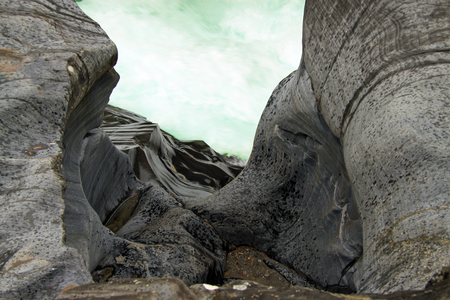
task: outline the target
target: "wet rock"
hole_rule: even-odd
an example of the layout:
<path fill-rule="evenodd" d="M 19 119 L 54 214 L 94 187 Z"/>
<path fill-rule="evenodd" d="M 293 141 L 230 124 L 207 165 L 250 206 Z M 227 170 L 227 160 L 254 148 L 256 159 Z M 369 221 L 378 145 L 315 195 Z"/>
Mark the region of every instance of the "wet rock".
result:
<path fill-rule="evenodd" d="M 300 276 L 294 271 L 274 260 L 269 258 L 263 253 L 253 248 L 242 246 L 230 252 L 227 254 L 226 270 L 224 276 L 224 282 L 227 283 L 236 280 L 245 280 L 257 282 L 263 285 L 272 286 L 281 289 L 289 288 L 295 285 L 305 287 L 316 288 L 304 278 Z"/>
<path fill-rule="evenodd" d="M 311 88 L 309 77 L 302 63 L 300 68 L 282 81 L 274 91 L 262 115 L 257 131 L 251 156 L 244 170 L 235 180 L 205 200 L 194 202 L 188 205 L 194 212 L 210 222 L 224 238 L 233 244 L 251 246 L 267 254 L 272 258 L 284 264 L 323 288 L 336 285 L 348 285 L 347 276 L 352 277 L 347 271 L 362 253 L 362 234 L 359 214 L 344 163 L 342 148 L 338 140 L 329 129 L 318 110 L 315 96 Z"/>
<path fill-rule="evenodd" d="M 132 279 L 120 280 L 99 284 L 93 284 L 70 287 L 63 292 L 57 299 L 59 300 L 70 299 L 109 299 L 113 298 L 122 300 L 131 299 L 215 299 L 331 299 L 365 300 L 370 299 L 403 300 L 410 299 L 419 300 L 448 299 L 450 296 L 450 281 L 440 283 L 423 291 L 414 291 L 398 292 L 387 295 L 347 295 L 337 294 L 300 287 L 295 287 L 288 289 L 281 290 L 270 286 L 264 285 L 251 281 L 246 281 L 242 280 L 229 283 L 223 286 L 218 286 L 206 284 L 198 284 L 187 288 L 180 280 L 172 278 L 162 279 Z"/>
<path fill-rule="evenodd" d="M 321 1 L 306 1 L 303 42 L 305 66 L 310 75 L 315 94 L 324 117 L 331 129 L 341 140 L 344 151 L 345 163 L 363 221 L 364 241 L 363 256 L 355 267 L 354 279 L 359 292 L 385 293 L 399 290 L 422 289 L 434 273 L 450 263 L 449 189 L 448 180 L 450 176 L 450 121 L 450 99 L 448 86 L 449 78 L 448 65 L 450 61 L 450 5 L 448 1 Z"/>

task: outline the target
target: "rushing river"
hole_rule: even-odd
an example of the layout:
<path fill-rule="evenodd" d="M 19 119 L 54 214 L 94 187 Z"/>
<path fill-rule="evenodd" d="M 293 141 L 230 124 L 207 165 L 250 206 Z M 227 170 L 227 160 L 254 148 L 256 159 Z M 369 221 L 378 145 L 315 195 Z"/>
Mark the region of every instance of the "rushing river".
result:
<path fill-rule="evenodd" d="M 279 0 L 82 0 L 77 2 L 85 13 L 98 22 L 116 44 L 119 51 L 119 59 L 116 69 L 122 78 L 111 96 L 111 104 L 137 113 L 160 125 L 162 129 L 182 140 L 202 139 L 217 151 L 247 159 L 250 154 L 258 121 L 272 91 L 283 78 L 298 67 L 301 55 L 301 38 L 304 0 L 283 1 Z"/>

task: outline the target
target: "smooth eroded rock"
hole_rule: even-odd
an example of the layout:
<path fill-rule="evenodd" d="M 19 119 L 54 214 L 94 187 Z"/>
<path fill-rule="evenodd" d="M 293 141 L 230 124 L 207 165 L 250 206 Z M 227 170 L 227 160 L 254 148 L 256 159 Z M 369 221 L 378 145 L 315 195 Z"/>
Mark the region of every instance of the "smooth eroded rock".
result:
<path fill-rule="evenodd" d="M 314 93 L 311 88 L 309 77 L 302 63 L 300 68 L 282 81 L 274 91 L 262 115 L 257 131 L 252 154 L 243 172 L 233 181 L 211 197 L 188 206 L 197 214 L 209 221 L 223 237 L 235 245 L 252 246 L 291 268 L 323 288 L 338 285 L 349 285 L 346 276 L 351 277 L 347 270 L 361 255 L 362 245 L 362 234 L 359 214 L 344 163 L 342 148 L 338 140 L 329 129 L 318 110 Z"/>
<path fill-rule="evenodd" d="M 354 1 L 323 0 L 319 1 L 306 1 L 303 40 L 305 65 L 310 75 L 315 94 L 325 120 L 336 135 L 340 137 L 344 151 L 345 163 L 362 217 L 364 237 L 364 256 L 359 260 L 354 277 L 358 291 L 384 293 L 400 290 L 422 289 L 434 273 L 450 263 L 449 173 L 450 167 L 450 120 L 449 64 L 450 60 L 450 3 L 446 1 Z"/>

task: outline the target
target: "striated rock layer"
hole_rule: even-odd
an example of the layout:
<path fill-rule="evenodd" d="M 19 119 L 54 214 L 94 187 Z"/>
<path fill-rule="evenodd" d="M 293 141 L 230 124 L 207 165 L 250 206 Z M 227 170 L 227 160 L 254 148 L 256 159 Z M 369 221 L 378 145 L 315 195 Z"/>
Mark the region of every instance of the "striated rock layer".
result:
<path fill-rule="evenodd" d="M 79 251 L 65 244 L 66 233 L 64 219 L 66 204 L 64 195 L 70 195 L 70 183 L 67 189 L 61 174 L 61 135 L 69 118 L 86 94 L 115 63 L 117 56 L 116 47 L 98 25 L 84 15 L 73 1 L 38 1 L 5 0 L 0 2 L 0 148 L 1 177 L 0 210 L 0 299 L 51 299 L 68 285 L 77 285 L 91 282 L 91 276 Z"/>
<path fill-rule="evenodd" d="M 187 286 L 197 283 L 220 283 L 225 271 L 226 254 L 235 246 L 251 246 L 269 255 L 267 259 L 251 250 L 243 263 L 260 258 L 259 270 L 270 275 L 275 270 L 284 283 L 341 291 L 350 288 L 361 293 L 388 293 L 399 290 L 422 289 L 430 282 L 446 280 L 450 263 L 449 222 L 449 120 L 450 4 L 443 0 L 431 1 L 307 0 L 304 23 L 304 56 L 298 70 L 286 77 L 275 89 L 262 115 L 250 160 L 241 174 L 242 163 L 216 153 L 201 141 L 180 142 L 142 117 L 111 107 L 105 109 L 111 92 L 119 78 L 113 67 L 117 58 L 117 48 L 98 25 L 83 14 L 72 0 L 2 0 L 0 4 L 0 292 L 1 299 L 53 299 L 65 290 L 61 297 L 101 295 L 129 295 L 129 277 L 177 277 L 132 282 L 136 293 L 156 296 L 159 292 L 189 298 L 196 292 L 206 299 L 220 295 L 234 297 L 265 295 L 269 297 L 345 297 L 309 289 L 278 290 L 246 281 L 230 283 L 221 287 L 207 285 Z M 408 292 L 386 296 L 412 297 L 448 296 L 448 283 L 443 282 L 422 293 Z M 94 282 L 123 280 L 104 284 L 67 288 Z"/>
<path fill-rule="evenodd" d="M 236 245 L 252 246 L 262 251 L 301 274 L 323 288 L 342 285 L 347 286 L 350 274 L 346 272 L 361 254 L 362 246 L 362 235 L 359 214 L 345 168 L 342 149 L 338 139 L 332 134 L 318 110 L 307 72 L 302 63 L 300 68 L 282 81 L 274 91 L 262 115 L 257 131 L 251 156 L 243 172 L 231 183 L 209 198 L 193 203 L 190 207 L 193 211 L 209 221 L 225 239 Z"/>
<path fill-rule="evenodd" d="M 345 163 L 362 219 L 363 233 L 363 255 L 356 267 L 354 278 L 358 292 L 381 293 L 410 289 L 423 289 L 432 275 L 445 265 L 450 265 L 450 187 L 448 183 L 450 176 L 450 91 L 448 83 L 450 79 L 450 2 L 445 0 L 429 1 L 378 1 L 358 0 L 354 1 L 316 0 L 306 1 L 304 21 L 303 50 L 305 65 L 309 73 L 316 98 L 325 120 L 335 135 L 339 137 L 343 147 Z"/>

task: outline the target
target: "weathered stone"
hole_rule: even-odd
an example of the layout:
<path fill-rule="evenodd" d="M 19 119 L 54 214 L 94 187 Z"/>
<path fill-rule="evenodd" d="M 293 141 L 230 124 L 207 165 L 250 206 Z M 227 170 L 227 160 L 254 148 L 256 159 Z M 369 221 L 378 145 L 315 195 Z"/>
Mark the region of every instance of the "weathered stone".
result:
<path fill-rule="evenodd" d="M 188 288 L 183 282 L 178 279 L 172 278 L 163 278 L 159 279 L 138 279 L 118 280 L 106 283 L 98 284 L 93 284 L 76 287 L 69 289 L 56 298 L 59 300 L 86 299 L 116 299 L 125 300 L 154 299 L 163 300 L 176 299 L 193 300 L 197 298 Z"/>
<path fill-rule="evenodd" d="M 314 288 L 314 285 L 310 283 L 304 278 L 300 276 L 294 271 L 274 260 L 269 258 L 263 253 L 253 248 L 241 246 L 230 252 L 227 254 L 226 269 L 223 281 L 227 283 L 234 280 L 247 280 L 256 282 L 263 285 L 273 286 L 279 289 L 289 288 L 293 286 L 300 286 Z"/>
<path fill-rule="evenodd" d="M 334 1 L 306 1 L 303 40 L 305 65 L 311 76 L 315 93 L 325 119 L 335 134 L 340 137 L 344 151 L 345 162 L 363 220 L 364 244 L 364 254 L 355 267 L 357 271 L 353 277 L 360 292 L 386 293 L 399 290 L 422 289 L 434 273 L 444 266 L 450 264 L 449 220 L 450 120 L 449 66 L 450 60 L 450 5 L 449 1 Z"/>
<path fill-rule="evenodd" d="M 134 176 L 131 165 L 126 155 L 120 152 L 98 128 L 102 121 L 103 110 L 107 103 L 111 92 L 118 80 L 117 72 L 110 70 L 98 79 L 87 94 L 73 110 L 67 122 L 63 139 L 63 148 L 64 152 L 62 173 L 66 181 L 65 198 L 66 206 L 64 218 L 66 229 L 66 245 L 77 249 L 82 256 L 89 271 L 93 270 L 102 259 L 110 252 L 113 241 L 113 233 L 101 224 L 106 218 L 129 194 L 143 186 Z"/>
<path fill-rule="evenodd" d="M 224 238 L 235 245 L 252 246 L 294 270 L 323 288 L 338 285 L 347 285 L 346 276 L 351 277 L 351 273 L 346 272 L 361 254 L 362 235 L 359 214 L 347 176 L 340 143 L 328 128 L 317 108 L 315 96 L 311 88 L 309 77 L 301 63 L 300 68 L 282 81 L 274 91 L 262 115 L 257 131 L 251 156 L 244 170 L 235 180 L 207 199 L 187 205 L 196 213 L 210 222 Z"/>
<path fill-rule="evenodd" d="M 181 279 L 188 285 L 201 282 L 218 283 L 222 280 L 225 264 L 227 243 L 223 241 L 212 227 L 190 211 L 182 208 L 179 203 L 153 180 L 140 198 L 139 204 L 130 220 L 115 234 L 123 239 L 116 238 L 114 244 L 108 254 L 97 267 L 96 275 L 104 269 L 113 268 L 112 273 L 108 276 L 108 280 L 124 278 L 149 277 L 175 277 Z"/>
<path fill-rule="evenodd" d="M 91 277 L 79 253 L 74 249 L 64 244 L 65 233 L 63 219 L 65 204 L 63 198 L 65 183 L 61 176 L 61 133 L 70 114 L 97 79 L 114 65 L 117 56 L 116 47 L 97 24 L 84 15 L 73 1 L 38 1 L 5 0 L 0 2 L 0 144 L 1 183 L 0 206 L 0 299 L 52 299 L 66 286 L 91 282 Z"/>
<path fill-rule="evenodd" d="M 203 141 L 180 141 L 159 128 L 158 124 L 152 123 L 145 118 L 109 105 L 105 111 L 102 130 L 106 132 L 116 147 L 129 155 L 136 175 L 141 181 L 146 182 L 152 179 L 156 179 L 169 191 L 181 201 L 189 201 L 193 199 L 204 199 L 231 181 L 241 172 L 245 162 L 235 157 L 227 157 L 216 152 Z"/>
<path fill-rule="evenodd" d="M 100 129 L 104 107 L 119 77 L 112 68 L 117 58 L 116 48 L 99 26 L 83 14 L 72 0 L 3 0 L 0 4 L 0 209 L 0 299 L 54 299 L 64 288 L 92 282 L 90 270 L 98 282 L 128 277 L 178 277 L 188 284 L 199 282 L 219 283 L 223 272 L 227 244 L 215 230 L 233 244 L 255 246 L 288 267 L 270 259 L 264 262 L 286 278 L 311 280 L 320 288 L 339 289 L 348 285 L 359 292 L 386 293 L 403 289 L 428 289 L 422 292 L 401 292 L 385 296 L 361 295 L 344 296 L 299 287 L 281 290 L 247 281 L 231 282 L 221 287 L 202 284 L 193 286 L 191 291 L 177 279 L 127 280 L 99 285 L 81 286 L 67 291 L 60 297 L 135 297 L 154 296 L 162 290 L 167 296 L 193 298 L 192 291 L 202 298 L 264 297 L 400 299 L 404 298 L 433 299 L 449 297 L 448 274 L 441 267 L 450 265 L 449 220 L 449 94 L 450 4 L 446 1 L 424 1 L 315 0 L 306 2 L 304 44 L 304 63 L 275 89 L 260 122 L 251 159 L 244 172 L 229 184 L 241 168 L 198 141 L 181 143 L 148 121 L 129 113 L 105 121 L 102 126 L 113 142 Z M 116 231 L 116 236 L 103 223 Z"/>
<path fill-rule="evenodd" d="M 242 280 L 233 282 L 220 287 L 207 284 L 201 284 L 193 285 L 188 289 L 180 280 L 172 278 L 162 279 L 136 279 L 118 280 L 106 283 L 98 284 L 92 284 L 70 287 L 57 298 L 58 300 L 73 299 L 110 299 L 112 298 L 120 300 L 134 299 L 196 299 L 200 300 L 215 299 L 311 299 L 318 299 L 367 300 L 371 299 L 400 300 L 406 299 L 421 300 L 449 299 L 450 295 L 450 280 L 431 286 L 424 291 L 416 291 L 398 292 L 387 295 L 347 295 L 337 294 L 305 288 L 297 287 L 281 290 L 270 286 L 259 284 L 255 282 Z"/>

